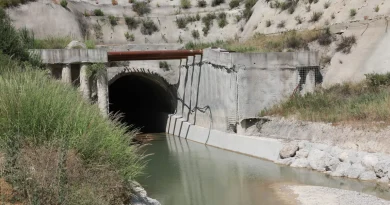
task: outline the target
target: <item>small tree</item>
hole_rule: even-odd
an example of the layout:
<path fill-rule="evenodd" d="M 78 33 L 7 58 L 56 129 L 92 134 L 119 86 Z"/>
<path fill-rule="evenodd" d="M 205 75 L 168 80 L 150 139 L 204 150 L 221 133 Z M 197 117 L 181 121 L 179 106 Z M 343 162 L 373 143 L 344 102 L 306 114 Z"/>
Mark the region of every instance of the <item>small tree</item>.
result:
<path fill-rule="evenodd" d="M 200 35 L 198 30 L 192 30 L 192 37 L 195 39 L 199 39 Z"/>
<path fill-rule="evenodd" d="M 190 0 L 182 0 L 180 1 L 181 5 L 181 8 L 186 9 L 187 9 L 191 8 L 191 4 Z"/>
<path fill-rule="evenodd" d="M 65 8 L 67 8 L 68 2 L 65 0 L 61 0 L 60 5 Z"/>

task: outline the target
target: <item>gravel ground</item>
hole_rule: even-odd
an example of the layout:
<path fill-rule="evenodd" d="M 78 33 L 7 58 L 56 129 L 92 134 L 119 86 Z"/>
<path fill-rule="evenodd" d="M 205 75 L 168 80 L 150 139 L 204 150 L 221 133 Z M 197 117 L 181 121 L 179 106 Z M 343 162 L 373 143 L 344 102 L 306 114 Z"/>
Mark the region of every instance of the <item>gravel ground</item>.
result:
<path fill-rule="evenodd" d="M 326 187 L 312 186 L 286 185 L 278 185 L 275 190 L 278 195 L 287 203 L 285 204 L 294 205 L 298 204 L 303 205 L 390 205 L 390 201 L 387 201 L 374 196 L 369 195 L 357 192 L 331 188 Z"/>

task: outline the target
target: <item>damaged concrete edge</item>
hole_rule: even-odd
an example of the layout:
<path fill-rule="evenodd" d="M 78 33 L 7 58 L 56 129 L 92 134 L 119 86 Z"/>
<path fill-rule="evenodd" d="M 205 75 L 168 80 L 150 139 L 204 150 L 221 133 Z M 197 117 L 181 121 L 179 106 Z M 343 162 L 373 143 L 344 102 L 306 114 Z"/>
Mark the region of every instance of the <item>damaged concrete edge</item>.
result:
<path fill-rule="evenodd" d="M 34 49 L 28 51 L 33 55 L 37 55 L 41 57 L 42 63 L 47 64 L 62 64 L 83 63 L 107 63 L 108 61 L 107 55 L 107 51 L 103 49 Z"/>
<path fill-rule="evenodd" d="M 217 50 L 213 49 L 203 49 L 203 62 L 213 62 L 213 64 L 225 67 L 231 69 L 234 67 L 237 67 L 237 69 L 254 69 L 252 68 L 261 69 L 261 68 L 268 69 L 278 69 L 282 68 L 287 69 L 287 68 L 294 69 L 298 67 L 318 67 L 320 64 L 320 60 L 318 52 L 282 52 L 260 53 L 237 53 L 221 52 Z"/>

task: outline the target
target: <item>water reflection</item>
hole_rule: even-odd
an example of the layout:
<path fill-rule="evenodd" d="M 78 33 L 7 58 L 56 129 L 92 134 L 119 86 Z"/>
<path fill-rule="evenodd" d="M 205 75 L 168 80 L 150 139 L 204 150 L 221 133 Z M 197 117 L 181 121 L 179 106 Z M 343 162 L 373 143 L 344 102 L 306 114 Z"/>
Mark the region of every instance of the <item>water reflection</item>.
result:
<path fill-rule="evenodd" d="M 165 134 L 160 136 L 149 145 L 145 147 L 147 153 L 155 153 L 148 157 L 149 161 L 147 168 L 145 172 L 149 174 L 138 179 L 145 186 L 151 197 L 155 198 L 165 205 L 234 205 L 243 204 L 247 205 L 270 204 L 283 204 L 277 199 L 269 186 L 274 183 L 283 182 L 324 186 L 353 190 L 367 193 L 381 197 L 390 200 L 390 196 L 387 189 L 380 188 L 374 183 L 365 183 L 354 180 L 339 178 L 333 178 L 320 173 L 304 169 L 295 169 L 288 167 L 277 165 L 271 162 L 207 146 L 172 136 L 165 137 Z"/>

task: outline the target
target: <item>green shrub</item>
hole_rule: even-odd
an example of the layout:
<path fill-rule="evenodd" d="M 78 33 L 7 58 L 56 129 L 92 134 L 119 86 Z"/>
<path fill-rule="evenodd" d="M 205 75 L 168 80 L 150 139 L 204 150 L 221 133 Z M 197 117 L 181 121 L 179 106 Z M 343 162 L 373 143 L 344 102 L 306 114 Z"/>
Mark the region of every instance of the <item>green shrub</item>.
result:
<path fill-rule="evenodd" d="M 241 1 L 239 0 L 231 0 L 229 4 L 231 10 L 232 9 L 238 7 L 239 7 Z"/>
<path fill-rule="evenodd" d="M 180 0 L 181 8 L 186 9 L 187 9 L 191 8 L 191 4 L 190 0 Z"/>
<path fill-rule="evenodd" d="M 199 13 L 197 13 L 195 17 L 196 19 L 196 21 L 200 21 L 201 19 L 201 17 Z"/>
<path fill-rule="evenodd" d="M 329 8 L 329 7 L 331 3 L 329 1 L 324 3 L 324 7 L 325 9 Z"/>
<path fill-rule="evenodd" d="M 145 19 L 147 20 L 142 20 L 141 27 L 141 33 L 144 35 L 151 35 L 155 32 L 159 31 L 159 29 L 155 23 L 150 19 Z"/>
<path fill-rule="evenodd" d="M 72 40 L 73 39 L 69 36 L 62 37 L 50 36 L 43 39 L 35 39 L 34 44 L 34 48 L 37 49 L 64 49 Z"/>
<path fill-rule="evenodd" d="M 160 61 L 159 64 L 159 68 L 164 69 L 162 70 L 166 71 L 170 70 L 170 66 L 167 61 Z"/>
<path fill-rule="evenodd" d="M 95 9 L 93 13 L 94 13 L 95 16 L 104 16 L 104 12 L 100 9 Z"/>
<path fill-rule="evenodd" d="M 334 19 L 335 19 L 335 13 L 332 13 L 331 18 Z"/>
<path fill-rule="evenodd" d="M 17 6 L 21 4 L 25 4 L 27 3 L 37 1 L 35 0 L 1 0 L 0 3 L 0 8 L 4 8 L 13 7 Z"/>
<path fill-rule="evenodd" d="M 221 12 L 220 14 L 219 12 L 218 19 L 218 26 L 221 28 L 225 27 L 228 23 L 227 21 L 227 17 L 225 12 Z"/>
<path fill-rule="evenodd" d="M 132 30 L 137 29 L 140 23 L 140 21 L 133 17 L 129 17 L 125 16 L 125 20 L 126 24 L 128 27 L 128 28 Z"/>
<path fill-rule="evenodd" d="M 85 43 L 87 49 L 95 49 L 96 48 L 96 44 L 95 41 L 91 40 L 87 40 L 83 43 Z"/>
<path fill-rule="evenodd" d="M 277 28 L 284 28 L 285 26 L 285 21 L 284 20 L 280 21 L 277 25 Z"/>
<path fill-rule="evenodd" d="M 214 7 L 219 5 L 226 2 L 224 1 L 226 0 L 212 0 L 211 6 Z"/>
<path fill-rule="evenodd" d="M 346 37 L 343 36 L 341 40 L 341 42 L 339 42 L 336 48 L 336 51 L 340 52 L 340 51 L 346 54 L 350 53 L 351 49 L 354 44 L 356 44 L 356 38 L 353 34 L 352 36 Z"/>
<path fill-rule="evenodd" d="M 213 24 L 214 19 L 216 19 L 216 15 L 213 13 L 208 13 L 207 15 L 202 17 L 202 22 L 204 25 L 203 29 L 202 30 L 204 34 L 204 36 L 207 36 L 210 29 Z"/>
<path fill-rule="evenodd" d="M 288 8 L 288 12 L 289 14 L 293 14 L 295 12 L 296 6 L 294 3 L 293 5 L 292 5 Z"/>
<path fill-rule="evenodd" d="M 107 18 L 109 18 L 109 21 L 111 26 L 115 26 L 119 24 L 118 23 L 119 18 L 111 15 Z"/>
<path fill-rule="evenodd" d="M 374 9 L 375 12 L 379 12 L 380 8 L 378 4 Z"/>
<path fill-rule="evenodd" d="M 350 17 L 354 17 L 357 13 L 356 9 L 351 9 L 350 12 Z"/>
<path fill-rule="evenodd" d="M 176 24 L 178 28 L 182 29 L 186 28 L 188 22 L 186 18 L 184 17 L 178 17 L 176 20 Z"/>
<path fill-rule="evenodd" d="M 311 5 L 309 5 L 305 7 L 306 11 L 309 12 L 311 11 Z"/>
<path fill-rule="evenodd" d="M 320 45 L 328 45 L 332 43 L 333 39 L 332 32 L 331 34 L 330 28 L 327 28 L 323 31 L 322 31 L 318 38 L 318 41 Z"/>
<path fill-rule="evenodd" d="M 390 73 L 382 74 L 373 73 L 371 74 L 365 74 L 366 80 L 368 85 L 372 87 L 389 86 L 390 86 Z"/>
<path fill-rule="evenodd" d="M 192 37 L 195 39 L 199 39 L 200 35 L 198 30 L 192 30 Z"/>
<path fill-rule="evenodd" d="M 68 2 L 65 0 L 61 0 L 60 5 L 65 8 L 67 8 Z"/>
<path fill-rule="evenodd" d="M 250 20 L 249 19 L 251 16 L 253 12 L 252 7 L 253 9 L 253 7 L 257 2 L 257 0 L 246 0 L 245 3 L 245 8 L 243 12 L 243 16 L 246 20 Z"/>
<path fill-rule="evenodd" d="M 192 41 L 185 44 L 185 49 L 190 50 L 195 50 L 207 48 L 212 47 L 222 47 L 225 43 L 224 41 L 218 40 L 214 42 L 203 43 L 203 42 L 198 43 L 192 42 Z"/>
<path fill-rule="evenodd" d="M 305 44 L 304 40 L 300 36 L 295 33 L 297 32 L 292 32 L 290 35 L 286 36 L 285 43 L 287 48 L 296 49 L 301 48 L 306 46 L 303 44 Z"/>
<path fill-rule="evenodd" d="M 272 21 L 270 20 L 266 20 L 266 27 L 270 27 L 272 25 Z"/>
<path fill-rule="evenodd" d="M 237 23 L 240 22 L 243 16 L 241 15 L 235 15 L 235 18 Z"/>
<path fill-rule="evenodd" d="M 127 41 L 134 41 L 135 39 L 135 38 L 134 34 L 131 34 L 127 32 L 125 34 L 125 39 L 126 37 Z"/>
<path fill-rule="evenodd" d="M 198 0 L 197 3 L 198 7 L 201 8 L 205 8 L 207 6 L 207 2 L 204 0 Z"/>
<path fill-rule="evenodd" d="M 25 50 L 29 48 L 34 48 L 35 43 L 34 41 L 34 37 L 33 33 L 25 29 L 19 30 L 15 29 L 12 25 L 11 21 L 3 9 L 0 8 L 0 53 L 3 53 L 12 56 L 18 60 L 24 61 L 28 61 L 32 60 L 31 55 Z"/>
<path fill-rule="evenodd" d="M 297 22 L 297 24 L 302 24 L 303 20 L 299 15 L 295 17 L 295 19 Z"/>
<path fill-rule="evenodd" d="M 321 18 L 323 13 L 321 12 L 313 12 L 311 17 L 310 22 L 316 22 Z"/>
<path fill-rule="evenodd" d="M 134 2 L 132 8 L 134 12 L 135 12 L 140 16 L 144 16 L 142 15 L 149 14 L 151 12 L 150 5 L 146 2 Z"/>

